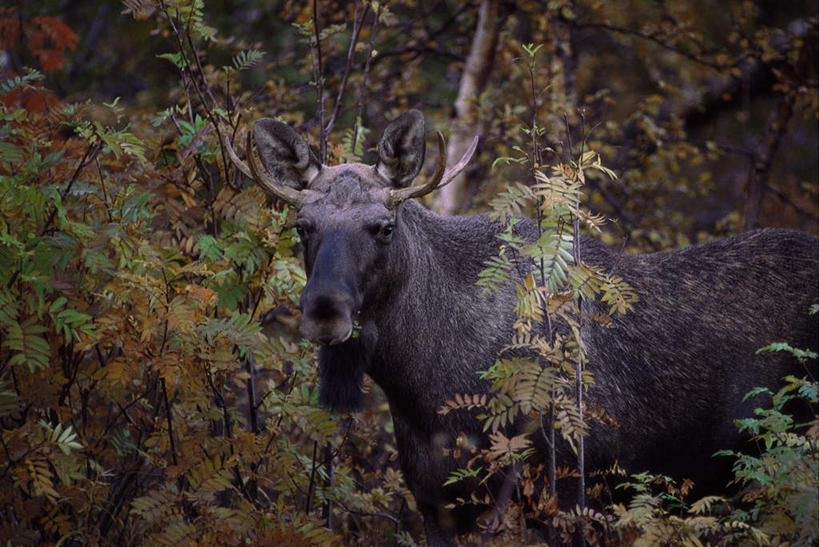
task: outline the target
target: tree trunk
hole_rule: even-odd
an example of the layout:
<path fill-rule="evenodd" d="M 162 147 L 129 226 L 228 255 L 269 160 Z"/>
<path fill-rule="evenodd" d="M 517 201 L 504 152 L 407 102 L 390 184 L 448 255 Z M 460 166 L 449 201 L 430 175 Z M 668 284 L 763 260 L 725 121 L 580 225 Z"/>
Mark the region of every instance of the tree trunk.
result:
<path fill-rule="evenodd" d="M 475 34 L 465 66 L 454 108 L 454 116 L 447 154 L 448 166 L 456 163 L 467 149 L 475 136 L 479 131 L 477 100 L 485 88 L 494 60 L 499 31 L 498 19 L 499 13 L 499 0 L 482 0 Z M 471 196 L 471 185 L 464 171 L 438 193 L 435 205 L 441 214 L 450 215 L 464 211 L 468 207 Z"/>

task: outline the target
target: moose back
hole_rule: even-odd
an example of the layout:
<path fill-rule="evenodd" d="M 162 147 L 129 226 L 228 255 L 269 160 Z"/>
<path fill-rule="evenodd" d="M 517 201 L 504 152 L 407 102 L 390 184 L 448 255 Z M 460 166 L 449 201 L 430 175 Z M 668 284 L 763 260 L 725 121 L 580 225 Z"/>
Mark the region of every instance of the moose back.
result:
<path fill-rule="evenodd" d="M 466 412 L 437 413 L 442 404 L 456 393 L 483 393 L 489 388 L 476 371 L 488 369 L 512 335 L 516 294 L 513 284 L 482 299 L 475 283 L 488 258 L 498 255 L 500 225 L 483 216 L 440 217 L 412 200 L 445 184 L 466 164 L 475 146 L 451 171 L 445 171 L 441 152 L 434 178 L 422 187 L 411 185 L 423 165 L 425 149 L 423 114 L 410 110 L 387 127 L 378 146 L 378 159 L 374 166 L 355 163 L 330 167 L 319 164 L 302 138 L 288 126 L 270 119 L 258 120 L 253 131 L 264 170 L 255 164 L 249 137 L 246 165 L 225 142 L 234 163 L 269 193 L 294 205 L 309 278 L 301 296 L 301 334 L 319 344 L 320 401 L 336 409 L 355 409 L 361 402 L 361 381 L 366 373 L 382 388 L 388 399 L 403 473 L 423 515 L 429 544 L 447 544 L 453 533 L 466 531 L 476 520 L 466 507 L 447 512 L 443 507 L 457 496 L 469 497 L 463 486 L 441 487 L 449 474 L 463 464 L 444 454 L 461 432 L 480 437 L 482 424 Z M 640 297 L 633 311 L 613 319 L 613 329 L 590 323 L 582 333 L 596 384 L 588 397 L 619 421 L 619 427 L 597 428 L 586 441 L 587 469 L 601 468 L 616 460 L 630 472 L 649 470 L 708 484 L 726 477 L 711 455 L 740 441 L 732 420 L 751 413 L 752 405 L 741 397 L 754 386 L 775 387 L 783 375 L 804 372 L 788 356 L 755 353 L 757 349 L 777 340 L 818 349 L 819 325 L 809 314 L 810 305 L 819 302 L 819 237 L 789 230 L 760 230 L 684 249 L 634 256 L 615 253 L 593 239 L 581 240 L 582 260 L 624 278 Z M 518 225 L 525 236 L 534 237 L 534 226 L 524 221 Z"/>

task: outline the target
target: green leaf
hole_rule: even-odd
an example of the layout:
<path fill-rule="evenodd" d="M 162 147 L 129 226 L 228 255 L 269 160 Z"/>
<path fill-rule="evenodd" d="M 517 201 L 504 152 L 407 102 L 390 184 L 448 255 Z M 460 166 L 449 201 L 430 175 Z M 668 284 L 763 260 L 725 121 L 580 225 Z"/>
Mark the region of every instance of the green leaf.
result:
<path fill-rule="evenodd" d="M 177 53 L 168 53 L 160 54 L 156 55 L 157 58 L 164 59 L 169 61 L 179 68 L 183 68 L 185 64 L 180 53 L 176 52 Z"/>
<path fill-rule="evenodd" d="M 211 263 L 217 262 L 222 256 L 222 252 L 216 239 L 209 235 L 205 235 L 200 238 L 198 243 L 200 251 L 200 256 L 204 258 Z"/>
<path fill-rule="evenodd" d="M 0 141 L 0 162 L 6 162 L 15 163 L 20 162 L 23 158 L 23 153 L 21 149 L 15 145 L 11 143 L 3 141 Z"/>
<path fill-rule="evenodd" d="M 67 298 L 61 296 L 56 299 L 52 304 L 49 309 L 49 313 L 53 314 L 63 307 L 67 302 Z"/>
<path fill-rule="evenodd" d="M 47 332 L 47 328 L 34 323 L 34 319 L 30 319 L 22 324 L 15 321 L 8 324 L 7 338 L 3 341 L 3 346 L 8 347 L 11 351 L 16 352 L 11 358 L 9 362 L 12 366 L 26 365 L 32 373 L 39 368 L 48 368 L 50 357 L 50 349 L 47 341 L 40 335 Z"/>

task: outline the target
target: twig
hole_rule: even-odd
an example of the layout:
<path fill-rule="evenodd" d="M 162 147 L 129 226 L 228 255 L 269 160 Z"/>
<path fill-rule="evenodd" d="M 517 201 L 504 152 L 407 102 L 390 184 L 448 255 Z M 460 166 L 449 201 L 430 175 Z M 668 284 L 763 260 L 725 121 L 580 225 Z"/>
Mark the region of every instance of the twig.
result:
<path fill-rule="evenodd" d="M 791 207 L 801 216 L 814 222 L 819 222 L 819 215 L 814 212 L 809 211 L 803 208 L 792 200 L 790 197 L 777 187 L 769 183 L 766 188 L 770 191 L 785 204 Z"/>
<path fill-rule="evenodd" d="M 410 51 L 414 53 L 412 60 L 427 52 L 432 52 L 445 57 L 449 57 L 462 62 L 466 60 L 466 57 L 444 48 L 438 48 L 426 46 L 412 45 L 394 49 L 383 52 L 379 52 L 375 57 L 373 62 L 378 63 L 381 59 L 393 56 L 399 56 Z M 458 18 L 462 13 L 475 7 L 475 2 L 462 2 L 460 5 L 440 27 L 427 35 L 425 41 L 428 43 L 447 30 Z"/>
<path fill-rule="evenodd" d="M 207 83 L 198 53 L 192 40 L 190 33 L 186 30 L 185 34 L 194 60 L 199 72 L 199 77 L 212 102 L 213 106 L 209 107 L 204 95 L 194 75 L 193 65 L 185 54 L 182 34 L 165 6 L 164 0 L 160 0 L 160 6 L 170 25 L 175 37 L 180 56 L 183 61 L 189 77 L 185 79 L 185 70 L 180 69 L 183 81 L 186 82 L 186 91 L 190 123 L 195 127 L 195 118 L 191 99 L 186 80 L 189 80 L 198 96 L 204 112 L 216 132 L 224 171 L 225 181 L 229 182 L 229 165 L 223 143 L 221 131 L 212 111 L 217 103 Z M 209 205 L 212 213 L 212 229 L 215 235 L 216 218 L 213 209 L 213 202 L 215 198 L 215 192 L 211 178 L 201 162 L 199 154 L 194 154 L 198 169 L 207 182 L 211 196 Z"/>
<path fill-rule="evenodd" d="M 369 10 L 369 4 L 365 4 L 359 16 L 359 3 L 357 0 L 354 5 L 355 7 L 352 36 L 346 61 L 345 69 L 336 99 L 333 111 L 325 129 L 327 135 L 331 134 L 342 103 L 343 96 L 345 92 L 350 72 L 351 72 L 353 58 L 363 22 Z"/>
<path fill-rule="evenodd" d="M 173 426 L 172 413 L 167 393 L 165 378 L 161 378 L 161 385 L 164 403 L 166 410 L 166 415 L 168 427 L 168 434 L 171 451 L 172 460 L 174 465 L 178 465 L 176 453 L 176 449 L 173 431 Z"/>
<path fill-rule="evenodd" d="M 793 115 L 796 98 L 796 92 L 791 89 L 785 89 L 780 97 L 776 107 L 771 112 L 763 135 L 758 142 L 755 149 L 747 183 L 748 198 L 745 209 L 745 230 L 755 228 L 758 222 L 758 218 L 767 186 L 771 168 L 775 157 L 788 123 Z M 794 80 L 793 84 L 799 84 L 804 78 L 808 71 L 810 52 L 813 46 L 813 40 L 806 39 L 800 49 L 796 64 L 792 67 Z"/>
<path fill-rule="evenodd" d="M 724 65 L 711 61 L 706 60 L 694 54 L 685 51 L 675 46 L 669 44 L 654 35 L 637 30 L 618 27 L 605 23 L 579 23 L 575 21 L 568 21 L 571 25 L 577 28 L 598 28 L 616 33 L 630 35 L 653 42 L 663 48 L 680 55 L 696 63 L 721 71 L 731 67 L 731 65 Z"/>
<path fill-rule="evenodd" d="M 398 527 L 400 524 L 400 518 L 389 514 L 384 512 L 373 512 L 356 510 L 348 508 L 345 504 L 337 500 L 337 504 L 345 511 L 349 513 L 364 516 L 369 516 L 387 519 L 394 523 Z M 402 502 L 402 510 L 404 505 Z"/>
<path fill-rule="evenodd" d="M 324 122 L 324 105 L 323 72 L 323 62 L 320 37 L 319 25 L 318 20 L 319 16 L 317 0 L 313 0 L 313 24 L 315 37 L 315 41 L 311 43 L 311 56 L 313 67 L 315 85 L 317 90 L 318 114 L 319 118 L 320 162 L 326 165 L 327 157 L 327 134 Z"/>
<path fill-rule="evenodd" d="M 209 108 L 203 103 L 204 110 L 216 132 L 223 164 L 225 178 L 225 182 L 229 182 L 229 164 L 224 146 L 220 128 L 212 113 L 212 109 L 216 107 L 218 103 L 214 97 L 210 88 L 205 78 L 205 73 L 203 68 L 197 51 L 192 41 L 189 31 L 187 35 L 188 42 L 191 49 L 198 68 L 201 81 L 212 102 L 212 106 Z M 201 91 L 200 94 L 200 100 L 202 100 Z"/>
<path fill-rule="evenodd" d="M 305 506 L 305 512 L 309 517 L 311 506 L 311 500 L 315 482 L 315 474 L 317 466 L 317 441 L 314 441 L 313 447 L 312 462 L 311 470 L 306 501 Z"/>
<path fill-rule="evenodd" d="M 367 89 L 368 79 L 372 61 L 372 53 L 374 50 L 376 31 L 381 11 L 382 2 L 379 2 L 375 13 L 366 55 L 361 86 L 359 89 L 359 99 L 356 120 L 354 124 L 351 149 L 354 153 L 358 136 L 358 127 L 363 114 L 364 99 Z"/>
<path fill-rule="evenodd" d="M 251 430 L 254 434 L 258 434 L 259 430 L 258 421 L 258 412 L 256 404 L 256 395 L 254 375 L 254 370 L 255 368 L 252 353 L 249 353 L 245 360 L 245 369 L 248 375 L 247 386 L 250 424 Z"/>
<path fill-rule="evenodd" d="M 578 497 L 577 504 L 581 511 L 585 508 L 585 454 L 584 437 L 581 433 L 578 440 L 577 449 L 578 489 Z M 583 389 L 582 374 L 583 368 L 582 341 L 577 339 L 577 360 L 575 364 L 575 394 L 579 420 L 583 423 Z M 579 218 L 575 215 L 570 213 L 572 217 L 573 243 L 573 257 L 575 265 L 580 265 L 580 237 Z M 578 328 L 578 337 L 583 330 L 583 300 L 582 295 L 579 291 L 576 297 Z M 577 168 L 575 177 L 579 176 L 579 171 L 583 168 L 582 159 L 586 145 L 587 135 L 581 135 L 581 148 L 577 156 Z M 580 545 L 585 545 L 582 521 L 577 532 L 576 540 Z M 567 139 L 571 139 L 568 118 L 564 116 L 566 125 Z M 585 120 L 581 113 L 581 123 L 582 131 L 585 131 Z M 580 208 L 579 195 L 578 193 L 575 204 L 576 209 Z M 569 153 L 573 152 L 570 147 Z"/>
<path fill-rule="evenodd" d="M 791 89 L 785 89 L 782 93 L 776 106 L 771 112 L 764 133 L 754 149 L 753 161 L 746 185 L 748 192 L 748 200 L 745 206 L 745 229 L 749 230 L 756 227 L 766 190 L 774 158 L 784 135 L 789 121 L 793 115 L 794 104 L 796 103 L 796 92 Z M 808 60 L 814 41 L 806 39 L 799 51 L 799 55 L 793 68 L 793 75 L 798 84 L 804 77 L 808 70 Z"/>
<path fill-rule="evenodd" d="M 332 488 L 334 475 L 333 462 L 333 450 L 331 442 L 327 442 L 325 446 L 325 468 L 327 476 L 325 483 L 325 488 L 328 489 Z M 332 500 L 328 497 L 326 500 L 324 510 L 325 525 L 328 529 L 332 529 Z"/>

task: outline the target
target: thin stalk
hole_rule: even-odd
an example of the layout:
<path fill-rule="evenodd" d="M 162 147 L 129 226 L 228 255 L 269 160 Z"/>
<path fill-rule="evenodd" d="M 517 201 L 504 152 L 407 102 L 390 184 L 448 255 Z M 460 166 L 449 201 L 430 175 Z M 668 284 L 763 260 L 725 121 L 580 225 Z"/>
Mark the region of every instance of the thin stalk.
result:
<path fill-rule="evenodd" d="M 327 442 L 325 446 L 325 466 L 327 477 L 324 488 L 329 489 L 332 487 L 334 475 L 333 462 L 334 453 L 331 442 Z M 326 521 L 325 526 L 330 529 L 332 528 L 332 501 L 327 498 L 323 515 Z"/>
<path fill-rule="evenodd" d="M 371 65 L 375 43 L 376 32 L 381 10 L 381 2 L 379 2 L 375 13 L 366 55 L 361 86 L 359 89 L 359 99 L 356 119 L 354 125 L 351 150 L 353 152 L 355 151 L 358 135 L 358 131 L 359 123 L 362 118 L 363 112 L 364 100 L 366 92 Z"/>
<path fill-rule="evenodd" d="M 314 441 L 313 447 L 312 462 L 311 470 L 306 501 L 305 506 L 305 512 L 308 516 L 310 514 L 312 495 L 314 489 L 315 481 L 315 476 L 317 464 L 317 441 Z"/>
<path fill-rule="evenodd" d="M 161 382 L 162 393 L 166 411 L 166 415 L 168 428 L 168 434 L 171 451 L 172 460 L 174 465 L 178 465 L 176 451 L 173 428 L 173 424 L 172 413 L 168 396 L 165 379 L 162 377 Z"/>
<path fill-rule="evenodd" d="M 556 390 L 552 387 L 550 403 L 547 416 L 547 427 L 543 427 L 543 415 L 541 415 L 541 433 L 548 446 L 548 461 L 547 474 L 550 497 L 554 497 L 556 493 L 556 455 L 555 430 L 554 423 Z M 537 138 L 537 131 L 538 95 L 534 74 L 534 58 L 530 61 L 529 70 L 530 84 L 532 99 L 531 143 L 532 149 L 532 169 L 531 174 L 532 178 L 536 183 L 535 170 L 542 165 L 543 157 Z M 542 209 L 543 198 L 539 197 L 537 202 L 536 219 L 538 241 L 543 233 L 544 214 Z M 546 335 L 550 344 L 554 342 L 552 322 L 547 305 L 544 310 Z M 544 256 L 539 256 L 539 263 L 540 283 L 546 284 L 546 268 Z"/>
<path fill-rule="evenodd" d="M 327 134 L 324 120 L 325 114 L 324 109 L 325 103 L 323 81 L 323 61 L 320 38 L 319 24 L 318 22 L 319 16 L 317 0 L 313 0 L 313 13 L 314 41 L 311 45 L 311 57 L 313 64 L 314 79 L 317 90 L 318 113 L 319 119 L 320 160 L 322 164 L 326 164 L 327 158 Z"/>
<path fill-rule="evenodd" d="M 584 436 L 580 435 L 578 440 L 577 451 L 578 488 L 577 505 L 581 512 L 585 507 L 585 449 Z M 575 374 L 576 402 L 579 419 L 583 424 L 583 384 L 582 380 L 583 364 L 583 356 L 581 350 L 582 344 L 577 339 L 577 360 L 575 364 Z M 576 268 L 580 263 L 580 219 L 575 215 L 571 213 L 573 235 L 572 244 L 573 259 Z M 579 336 L 582 336 L 583 320 L 582 306 L 583 302 L 582 295 L 578 292 L 576 299 Z M 585 545 L 585 535 L 583 531 L 585 527 L 585 522 L 581 520 L 578 527 L 576 540 L 579 545 Z M 581 149 L 579 153 L 575 177 L 579 177 L 579 173 L 583 168 L 582 160 L 585 147 L 585 137 L 581 142 Z M 564 116 L 566 126 L 567 140 L 570 144 L 569 153 L 572 154 L 570 131 L 568 119 Z M 578 192 L 575 203 L 575 210 L 579 210 L 580 205 Z"/>
<path fill-rule="evenodd" d="M 365 4 L 361 12 L 359 2 L 355 1 L 353 27 L 350 45 L 348 51 L 345 68 L 332 113 L 325 129 L 326 134 L 330 134 L 332 131 L 341 106 L 351 70 L 356 46 L 364 20 L 369 10 L 369 4 Z"/>

